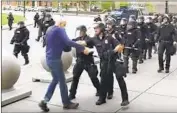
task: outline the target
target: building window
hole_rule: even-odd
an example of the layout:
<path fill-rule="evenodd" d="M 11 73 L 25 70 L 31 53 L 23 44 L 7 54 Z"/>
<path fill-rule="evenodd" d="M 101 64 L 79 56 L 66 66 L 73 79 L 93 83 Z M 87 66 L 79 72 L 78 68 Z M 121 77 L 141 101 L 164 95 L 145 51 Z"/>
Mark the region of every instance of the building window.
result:
<path fill-rule="evenodd" d="M 39 6 L 42 6 L 42 1 L 39 1 Z"/>

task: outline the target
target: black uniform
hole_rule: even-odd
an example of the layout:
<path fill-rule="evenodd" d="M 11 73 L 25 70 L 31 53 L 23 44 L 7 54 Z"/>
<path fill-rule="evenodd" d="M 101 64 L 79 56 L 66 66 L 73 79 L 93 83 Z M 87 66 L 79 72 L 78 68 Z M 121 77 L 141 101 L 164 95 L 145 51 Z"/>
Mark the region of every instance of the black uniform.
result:
<path fill-rule="evenodd" d="M 43 47 L 46 45 L 45 40 L 45 35 L 47 31 L 47 30 L 49 27 L 54 25 L 55 23 L 56 22 L 52 19 L 48 21 L 44 21 L 44 25 L 43 34 L 44 32 L 43 41 Z"/>
<path fill-rule="evenodd" d="M 54 25 L 55 23 L 56 22 L 52 19 L 48 21 L 44 21 L 44 29 L 43 30 L 45 36 L 47 30 L 49 27 Z"/>
<path fill-rule="evenodd" d="M 44 18 L 40 18 L 42 19 L 39 19 L 37 24 L 38 24 L 39 29 L 38 30 L 38 36 L 36 40 L 36 42 L 37 40 L 38 42 L 43 35 L 44 25 Z"/>
<path fill-rule="evenodd" d="M 138 29 L 140 30 L 141 34 L 139 48 L 140 53 L 139 58 L 139 63 L 143 63 L 143 58 L 146 59 L 145 54 L 144 55 L 146 48 L 147 50 L 147 45 L 145 40 L 149 37 L 149 32 L 147 26 L 143 21 L 142 23 L 138 23 L 137 26 Z"/>
<path fill-rule="evenodd" d="M 129 24 L 133 26 L 132 28 L 127 28 L 124 38 L 124 47 L 125 45 L 124 54 L 124 64 L 127 70 L 127 74 L 129 72 L 128 67 L 129 69 L 128 63 L 129 65 L 129 58 L 131 55 L 132 61 L 132 72 L 135 73 L 137 72 L 137 63 L 139 55 L 138 47 L 140 42 L 141 34 L 139 30 L 139 29 L 136 28 L 136 22 L 130 22 L 129 21 L 128 26 Z"/>
<path fill-rule="evenodd" d="M 101 40 L 101 38 L 97 36 L 93 38 L 92 38 L 86 43 L 89 44 L 90 44 L 96 47 L 98 54 L 100 58 L 100 69 L 101 67 L 100 74 L 101 78 L 100 89 L 100 95 L 99 99 L 96 103 L 96 105 L 100 105 L 106 102 L 106 95 L 109 89 L 109 86 L 111 86 L 111 82 L 110 82 L 113 76 L 109 76 L 113 73 L 113 71 L 112 69 L 116 66 L 113 66 L 113 63 L 115 63 L 115 61 L 112 61 L 112 57 L 110 57 L 114 54 L 113 51 L 114 47 L 118 44 L 118 41 L 113 38 L 112 37 L 112 36 L 104 34 L 102 38 Z M 117 80 L 121 90 L 122 100 L 123 102 L 128 101 L 128 96 L 126 84 L 123 77 L 124 76 L 116 75 Z"/>
<path fill-rule="evenodd" d="M 177 41 L 176 39 L 176 35 L 174 26 L 172 24 L 168 23 L 167 24 L 163 24 L 158 28 L 157 33 L 157 42 L 159 42 L 158 55 L 159 64 L 159 68 L 158 72 L 162 72 L 160 71 L 164 70 L 163 55 L 166 50 L 166 65 L 165 70 L 166 68 L 166 73 L 170 72 L 169 71 L 171 58 L 171 51 L 173 47 L 173 42 L 176 41 Z"/>
<path fill-rule="evenodd" d="M 37 24 L 39 19 L 39 14 L 37 12 L 36 15 L 34 17 L 34 26 L 35 28 Z"/>
<path fill-rule="evenodd" d="M 148 49 L 145 49 L 144 57 L 146 58 L 147 53 L 148 51 L 148 58 L 150 59 L 152 56 L 152 47 L 155 46 L 155 36 L 157 29 L 157 27 L 154 23 L 150 22 L 151 23 L 147 23 L 147 27 L 149 32 L 149 38 L 148 36 L 146 40 L 147 48 Z"/>
<path fill-rule="evenodd" d="M 12 14 L 9 14 L 7 18 L 8 19 L 8 23 L 9 29 L 10 31 L 12 29 L 12 25 L 14 20 L 14 18 Z"/>
<path fill-rule="evenodd" d="M 94 63 L 94 59 L 92 53 L 88 55 L 86 55 L 82 53 L 77 53 L 76 56 L 77 54 L 76 64 L 74 65 L 73 72 L 73 79 L 70 91 L 70 97 L 71 99 L 75 98 L 77 88 L 79 80 L 80 77 L 83 71 L 86 70 L 92 82 L 94 87 L 95 87 L 97 91 L 97 95 L 99 94 L 99 90 L 100 86 L 99 81 L 97 77 L 98 71 L 97 67 Z M 82 37 L 79 37 L 75 39 L 73 39 L 73 41 L 77 41 L 82 40 L 86 41 L 90 39 L 90 37 L 86 36 Z M 92 48 L 94 47 L 90 45 L 86 45 L 88 46 L 87 47 Z"/>
<path fill-rule="evenodd" d="M 27 43 L 27 41 L 29 38 L 29 31 L 25 26 L 21 28 L 18 28 L 16 29 L 13 37 L 11 41 L 11 44 L 15 43 L 14 50 L 14 52 L 13 50 L 15 56 L 18 57 L 18 55 L 21 51 L 22 56 L 24 56 L 25 62 L 25 64 L 28 64 L 29 63 L 28 54 L 27 54 L 29 51 L 29 47 Z"/>

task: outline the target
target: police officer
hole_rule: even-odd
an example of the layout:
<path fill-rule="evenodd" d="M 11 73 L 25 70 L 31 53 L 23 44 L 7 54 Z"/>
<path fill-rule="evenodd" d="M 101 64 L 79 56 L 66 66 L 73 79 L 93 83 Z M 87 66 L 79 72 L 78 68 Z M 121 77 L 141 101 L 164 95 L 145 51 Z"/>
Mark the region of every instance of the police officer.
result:
<path fill-rule="evenodd" d="M 94 22 L 101 22 L 102 20 L 99 14 L 98 16 L 94 18 Z"/>
<path fill-rule="evenodd" d="M 138 19 L 138 22 L 137 27 L 140 31 L 141 33 L 140 42 L 139 49 L 140 53 L 139 58 L 139 63 L 142 64 L 143 62 L 143 58 L 146 59 L 145 55 L 144 54 L 146 47 L 147 49 L 146 41 L 145 41 L 148 37 L 149 33 L 148 32 L 147 26 L 144 21 L 144 17 L 142 16 L 141 15 Z"/>
<path fill-rule="evenodd" d="M 97 77 L 98 72 L 97 67 L 94 63 L 93 53 L 91 53 L 88 55 L 86 55 L 82 53 L 77 53 L 76 57 L 77 55 L 76 64 L 74 65 L 73 72 L 73 80 L 71 85 L 70 94 L 70 96 L 69 94 L 70 99 L 74 99 L 76 94 L 77 87 L 78 85 L 79 79 L 83 71 L 86 70 L 92 82 L 94 87 L 95 87 L 97 92 L 96 95 L 97 96 L 99 96 L 99 90 L 100 86 L 99 81 Z M 87 31 L 86 26 L 82 25 L 78 27 L 77 30 L 80 31 L 80 36 L 75 39 L 72 40 L 75 41 L 84 41 L 82 40 L 86 41 L 89 40 L 90 37 L 87 36 L 86 31 Z M 87 47 L 92 48 L 94 47 L 91 45 L 87 45 Z"/>
<path fill-rule="evenodd" d="M 15 33 L 10 43 L 12 44 L 16 44 L 14 46 L 14 52 L 13 50 L 14 55 L 18 58 L 18 55 L 21 51 L 21 53 L 25 60 L 25 64 L 23 65 L 27 65 L 29 62 L 28 54 L 27 54 L 29 51 L 29 45 L 28 47 L 27 41 L 29 38 L 29 31 L 26 27 L 23 21 L 21 21 L 18 23 L 19 27 L 15 30 Z"/>
<path fill-rule="evenodd" d="M 10 30 L 12 30 L 12 26 L 14 19 L 14 18 L 11 12 L 10 12 L 7 18 L 8 20 L 9 31 Z"/>
<path fill-rule="evenodd" d="M 136 21 L 136 16 L 134 15 L 130 15 L 129 19 L 129 23 L 131 21 Z"/>
<path fill-rule="evenodd" d="M 177 31 L 177 17 L 173 16 L 171 24 L 174 26 L 176 31 Z"/>
<path fill-rule="evenodd" d="M 116 20 L 113 18 L 109 18 L 106 22 L 106 31 L 107 29 L 106 34 L 110 34 L 113 38 L 118 39 L 117 35 L 118 37 L 118 32 L 116 30 Z M 110 81 L 110 85 L 108 89 L 108 92 L 107 99 L 112 99 L 113 98 L 113 94 L 114 90 L 113 92 L 114 80 L 113 73 L 111 73 L 110 76 L 111 76 Z"/>
<path fill-rule="evenodd" d="M 118 41 L 108 34 L 105 34 L 105 25 L 102 23 L 97 23 L 95 27 L 94 26 L 95 33 L 95 37 L 90 39 L 90 40 L 85 43 L 87 44 L 91 44 L 95 46 L 97 50 L 98 54 L 100 58 L 100 69 L 101 67 L 100 74 L 101 78 L 100 89 L 100 95 L 98 100 L 96 103 L 96 105 L 100 105 L 104 103 L 106 103 L 106 96 L 109 89 L 109 87 L 111 83 L 111 77 L 113 77 L 114 76 L 109 76 L 113 73 L 111 68 L 112 68 L 110 60 L 111 60 L 110 56 L 111 56 L 115 53 L 120 52 L 123 50 L 123 46 L 122 45 L 118 43 Z M 121 106 L 125 106 L 129 104 L 128 97 L 127 89 L 126 84 L 123 77 L 120 77 L 116 76 L 118 82 L 121 90 L 122 100 Z"/>
<path fill-rule="evenodd" d="M 157 23 L 158 21 L 159 14 L 158 16 L 158 14 L 154 14 L 153 23 Z"/>
<path fill-rule="evenodd" d="M 44 35 L 45 35 L 48 28 L 53 25 L 55 24 L 55 22 L 52 17 L 51 14 L 46 14 L 44 22 L 44 31 L 43 29 Z"/>
<path fill-rule="evenodd" d="M 40 19 L 39 19 L 37 24 L 38 24 L 39 29 L 38 30 L 38 36 L 36 40 L 37 41 L 39 41 L 42 36 L 43 36 L 44 22 L 45 17 L 44 14 L 42 14 L 40 15 Z"/>
<path fill-rule="evenodd" d="M 128 63 L 129 65 L 129 58 L 131 55 L 132 61 L 132 73 L 136 73 L 138 71 L 137 67 L 138 57 L 139 57 L 138 44 L 139 44 L 141 35 L 139 30 L 136 28 L 136 24 L 138 24 L 134 21 L 130 21 L 129 23 L 128 21 L 127 28 L 124 38 L 124 44 L 125 46 L 123 54 L 124 52 L 124 64 L 126 68 L 127 73 L 129 73 L 129 69 L 127 68 L 129 68 Z"/>
<path fill-rule="evenodd" d="M 161 72 L 164 70 L 164 66 L 163 55 L 166 50 L 166 57 L 165 62 L 166 60 L 165 72 L 168 73 L 169 73 L 170 64 L 171 58 L 171 54 L 173 46 L 173 44 L 176 45 L 176 40 L 177 42 L 176 36 L 175 29 L 173 25 L 171 24 L 170 23 L 169 19 L 168 17 L 164 17 L 163 20 L 163 21 L 162 25 L 158 28 L 157 35 L 157 42 L 159 42 L 158 54 L 159 66 L 158 72 L 160 73 Z"/>
<path fill-rule="evenodd" d="M 152 57 L 152 47 L 155 46 L 155 36 L 157 28 L 157 27 L 153 22 L 152 18 L 150 17 L 148 17 L 146 23 L 148 30 L 150 34 L 149 33 L 149 38 L 148 36 L 146 40 L 147 48 L 145 50 L 145 54 L 144 54 L 146 58 L 147 51 L 148 53 L 148 58 L 151 59 Z"/>
<path fill-rule="evenodd" d="M 118 33 L 117 32 L 118 36 L 116 36 L 117 40 L 122 43 L 124 43 L 123 40 L 124 42 L 125 32 L 126 34 L 128 20 L 126 18 L 122 18 L 120 22 L 120 25 L 116 27 L 116 30 Z"/>
<path fill-rule="evenodd" d="M 43 40 L 43 48 L 46 44 L 45 43 L 45 36 L 46 32 L 49 27 L 54 25 L 55 23 L 55 22 L 52 17 L 51 14 L 46 14 L 44 22 L 44 26 L 43 33 L 44 33 Z"/>
<path fill-rule="evenodd" d="M 37 12 L 34 17 L 34 28 L 37 26 L 35 25 L 39 26 L 37 25 L 39 18 L 39 14 Z"/>

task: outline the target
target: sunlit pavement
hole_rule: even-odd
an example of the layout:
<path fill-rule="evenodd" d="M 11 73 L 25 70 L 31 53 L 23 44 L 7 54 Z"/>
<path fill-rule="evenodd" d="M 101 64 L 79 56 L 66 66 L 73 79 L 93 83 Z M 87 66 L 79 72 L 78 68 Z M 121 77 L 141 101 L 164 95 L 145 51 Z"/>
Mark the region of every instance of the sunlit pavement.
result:
<path fill-rule="evenodd" d="M 76 98 L 73 102 L 79 102 L 80 104 L 78 110 L 63 110 L 61 101 L 59 88 L 57 87 L 54 95 L 52 99 L 49 104 L 50 112 L 84 112 L 88 113 L 93 112 L 150 112 L 177 112 L 177 55 L 173 56 L 171 64 L 170 72 L 169 74 L 163 73 L 157 73 L 158 65 L 157 56 L 158 55 L 154 54 L 151 60 L 146 60 L 144 64 L 138 65 L 138 74 L 128 74 L 126 79 L 129 96 L 130 104 L 127 108 L 120 107 L 121 100 L 119 87 L 117 82 L 115 78 L 114 85 L 114 96 L 112 100 L 107 100 L 106 104 L 100 106 L 96 106 L 95 103 L 98 98 L 95 95 L 95 90 L 86 72 L 83 72 L 82 76 L 80 80 L 77 92 Z M 31 97 L 25 99 L 9 105 L 2 108 L 2 112 L 42 112 L 38 107 L 38 103 L 43 97 L 47 89 L 48 83 L 41 83 L 35 82 L 37 83 L 32 82 L 32 77 L 40 74 L 44 74 L 44 76 L 50 76 L 50 74 L 46 72 L 42 67 L 40 61 L 41 56 L 43 55 L 45 50 L 42 46 L 42 42 L 36 42 L 35 39 L 37 36 L 38 30 L 32 26 L 27 26 L 30 31 L 30 36 L 29 45 L 31 46 L 29 54 L 30 58 L 30 64 L 26 66 L 23 66 L 24 60 L 20 55 L 19 59 L 18 59 L 22 67 L 21 75 L 18 81 L 15 85 L 15 87 L 25 87 L 29 89 L 32 89 L 33 93 Z M 75 30 L 76 26 L 83 24 L 87 25 L 87 26 L 91 24 L 93 19 L 92 17 L 86 17 L 66 16 L 67 21 L 67 26 L 66 30 L 70 38 L 75 38 Z M 9 45 L 14 32 L 14 28 L 12 31 L 4 30 L 2 32 L 2 47 L 3 51 L 7 51 L 12 54 L 13 52 L 13 45 Z M 68 88 L 70 88 L 70 83 L 68 83 Z M 53 18 L 56 18 L 55 14 Z M 130 70 L 131 73 L 131 67 Z"/>

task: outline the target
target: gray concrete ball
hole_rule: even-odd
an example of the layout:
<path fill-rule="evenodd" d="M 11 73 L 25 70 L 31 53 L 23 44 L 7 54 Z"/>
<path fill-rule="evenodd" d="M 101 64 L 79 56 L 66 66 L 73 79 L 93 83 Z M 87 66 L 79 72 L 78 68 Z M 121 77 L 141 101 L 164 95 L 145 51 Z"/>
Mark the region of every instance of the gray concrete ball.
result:
<path fill-rule="evenodd" d="M 13 87 L 13 86 L 17 81 L 20 75 L 21 69 L 20 64 L 19 64 L 17 59 L 16 58 L 16 57 L 11 54 L 9 54 L 5 52 L 3 52 L 2 55 L 2 76 L 1 74 L 2 80 L 2 89 L 9 89 Z"/>
<path fill-rule="evenodd" d="M 63 69 L 65 73 L 70 66 L 71 66 L 73 57 L 72 56 L 72 52 L 63 52 L 62 55 L 61 60 L 62 58 L 63 68 Z M 48 66 L 46 62 L 46 58 L 45 55 L 41 57 L 41 63 L 43 67 L 46 71 L 50 72 L 50 68 Z"/>

